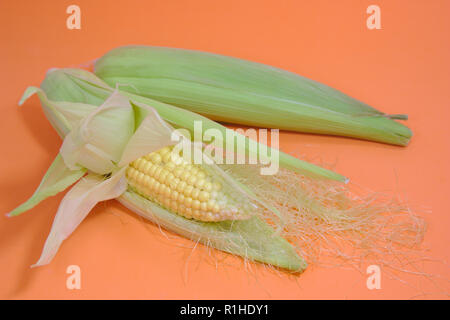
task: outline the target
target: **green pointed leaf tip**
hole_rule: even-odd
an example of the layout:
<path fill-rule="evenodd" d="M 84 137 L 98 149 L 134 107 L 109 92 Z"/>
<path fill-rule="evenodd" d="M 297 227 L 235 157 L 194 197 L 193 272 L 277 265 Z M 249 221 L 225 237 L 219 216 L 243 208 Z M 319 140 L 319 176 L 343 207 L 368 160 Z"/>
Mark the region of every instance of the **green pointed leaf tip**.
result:
<path fill-rule="evenodd" d="M 77 181 L 86 173 L 86 169 L 73 170 L 69 170 L 65 165 L 62 157 L 58 154 L 46 173 L 36 191 L 27 201 L 16 208 L 9 213 L 8 216 L 16 216 L 31 209 L 43 200 L 56 194 L 64 190 Z"/>
<path fill-rule="evenodd" d="M 284 70 L 261 64 L 230 57 L 198 51 L 159 47 L 143 46 L 130 46 L 113 49 L 95 62 L 95 73 L 113 88 L 117 84 L 122 84 L 121 89 L 190 110 L 204 115 L 215 120 L 261 127 L 276 128 L 293 131 L 346 136 L 398 145 L 407 145 L 412 135 L 411 129 L 391 119 L 405 119 L 405 115 L 387 115 L 328 86 Z"/>
<path fill-rule="evenodd" d="M 57 69 L 48 73 L 41 86 L 47 95 L 48 99 L 54 101 L 61 101 L 97 105 L 101 105 L 104 101 L 114 90 L 93 74 L 87 71 L 79 69 Z M 218 123 L 196 113 L 171 105 L 127 92 L 118 90 L 133 101 L 151 106 L 158 112 L 163 119 L 175 127 L 185 128 L 192 132 L 194 128 L 194 121 L 198 120 L 202 121 L 204 130 L 215 128 L 220 131 L 226 136 L 225 132 L 227 128 Z M 330 179 L 345 182 L 347 178 L 339 174 L 299 159 L 280 151 L 279 156 L 280 166 L 296 171 L 311 177 Z M 137 118 L 135 123 L 139 123 L 146 114 L 145 110 L 144 111 L 136 112 Z"/>

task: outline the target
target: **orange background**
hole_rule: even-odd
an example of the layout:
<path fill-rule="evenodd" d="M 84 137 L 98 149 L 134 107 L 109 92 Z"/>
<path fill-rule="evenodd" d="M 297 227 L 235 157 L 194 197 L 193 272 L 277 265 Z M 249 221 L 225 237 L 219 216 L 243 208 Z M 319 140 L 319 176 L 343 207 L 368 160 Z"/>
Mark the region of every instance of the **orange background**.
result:
<path fill-rule="evenodd" d="M 420 280 L 412 280 L 417 289 L 382 276 L 381 290 L 367 290 L 366 275 L 352 270 L 312 267 L 299 277 L 279 275 L 254 264 L 244 265 L 240 258 L 229 257 L 217 266 L 207 261 L 208 253 L 200 246 L 191 254 L 192 242 L 183 239 L 169 240 L 153 225 L 144 221 L 114 201 L 99 204 L 62 247 L 51 265 L 35 269 L 28 268 L 38 259 L 63 193 L 47 200 L 31 211 L 16 218 L 0 217 L 0 297 L 9 299 L 24 298 L 154 298 L 291 299 L 316 298 L 408 299 L 424 293 L 420 298 L 449 298 L 437 287 L 448 288 L 449 268 L 444 263 L 449 257 L 450 229 L 449 194 L 450 184 L 449 153 L 450 85 L 449 1 L 414 0 L 392 1 L 373 0 L 257 1 L 228 0 L 224 1 L 140 1 L 136 0 L 32 1 L 17 0 L 0 2 L 0 38 L 2 42 L 0 87 L 2 92 L 0 136 L 3 154 L 0 160 L 0 212 L 6 213 L 30 196 L 57 152 L 61 142 L 42 113 L 38 99 L 34 96 L 21 109 L 16 104 L 27 85 L 39 85 L 47 69 L 54 67 L 76 66 L 95 59 L 116 46 L 128 44 L 146 44 L 196 49 L 244 58 L 284 68 L 335 87 L 387 113 L 407 113 L 411 117 L 407 124 L 415 132 L 411 144 L 405 148 L 343 138 L 287 133 L 281 134 L 281 149 L 301 154 L 308 158 L 336 164 L 335 170 L 351 178 L 354 183 L 375 190 L 397 193 L 416 207 L 433 210 L 427 217 L 429 227 L 425 240 L 430 255 L 441 262 L 424 265 L 425 271 L 442 276 L 435 279 L 436 285 Z M 66 9 L 71 3 L 81 6 L 82 30 L 66 29 Z M 82 290 L 67 290 L 66 285 L 66 267 L 73 264 L 81 267 Z M 366 8 L 372 4 L 380 5 L 382 30 L 367 30 L 366 25 Z"/>

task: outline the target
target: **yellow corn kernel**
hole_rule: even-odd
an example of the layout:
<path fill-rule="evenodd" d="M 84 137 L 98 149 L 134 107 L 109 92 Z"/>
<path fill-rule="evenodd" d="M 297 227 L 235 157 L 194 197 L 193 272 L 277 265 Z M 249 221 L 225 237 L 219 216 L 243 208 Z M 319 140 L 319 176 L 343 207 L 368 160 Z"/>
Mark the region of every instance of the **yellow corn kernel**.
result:
<path fill-rule="evenodd" d="M 190 176 L 191 175 L 189 171 L 186 171 L 182 173 L 180 177 L 181 180 L 186 181 L 187 181 Z"/>
<path fill-rule="evenodd" d="M 209 192 L 205 191 L 200 191 L 198 199 L 202 202 L 207 202 L 209 200 L 210 194 Z"/>
<path fill-rule="evenodd" d="M 147 161 L 146 161 L 145 165 L 144 165 L 142 170 L 143 172 L 147 172 L 151 170 L 150 169 L 153 165 L 151 162 Z"/>
<path fill-rule="evenodd" d="M 184 203 L 187 208 L 190 208 L 192 205 L 192 201 L 193 201 L 191 197 L 185 197 L 184 202 Z"/>
<path fill-rule="evenodd" d="M 155 192 L 157 195 L 160 191 L 161 184 L 157 181 L 155 181 Z"/>
<path fill-rule="evenodd" d="M 185 215 L 187 218 L 191 218 L 192 216 L 192 209 L 187 207 L 186 207 L 185 211 Z"/>
<path fill-rule="evenodd" d="M 195 174 L 193 174 L 187 179 L 187 183 L 192 186 L 194 186 L 197 180 L 197 176 L 196 178 Z"/>
<path fill-rule="evenodd" d="M 162 159 L 165 163 L 169 163 L 170 162 L 172 157 L 172 153 L 170 152 L 168 152 L 164 154 L 162 158 Z"/>
<path fill-rule="evenodd" d="M 180 179 L 176 178 L 172 178 L 174 179 L 171 179 L 168 183 L 171 188 L 175 190 L 177 190 L 177 187 L 180 182 L 181 182 Z"/>
<path fill-rule="evenodd" d="M 171 172 L 176 168 L 176 164 L 172 162 L 170 162 L 165 165 L 165 169 Z"/>
<path fill-rule="evenodd" d="M 169 172 L 167 170 L 163 169 L 162 169 L 158 178 L 158 179 L 161 183 L 165 183 L 165 180 Z"/>
<path fill-rule="evenodd" d="M 177 201 L 172 200 L 170 203 L 170 209 L 175 212 L 178 210 L 178 205 Z"/>
<path fill-rule="evenodd" d="M 197 174 L 198 179 L 204 179 L 206 178 L 206 174 L 205 172 L 201 170 L 201 172 L 200 170 Z"/>
<path fill-rule="evenodd" d="M 197 180 L 195 183 L 195 185 L 196 187 L 201 189 L 204 185 L 205 184 L 205 180 L 204 178 L 200 178 L 197 176 L 198 179 Z"/>
<path fill-rule="evenodd" d="M 191 197 L 194 199 L 198 199 L 201 191 L 197 188 L 194 187 L 191 193 Z"/>
<path fill-rule="evenodd" d="M 185 170 L 181 167 L 177 167 L 173 170 L 173 174 L 177 177 L 180 178 L 182 174 L 184 171 Z"/>
<path fill-rule="evenodd" d="M 155 174 L 155 173 L 159 166 L 155 165 L 151 165 L 153 166 L 150 166 L 149 171 L 147 171 L 149 175 L 153 177 Z"/>
<path fill-rule="evenodd" d="M 165 197 L 170 198 L 171 198 L 171 190 L 169 186 L 166 185 L 165 184 L 164 189 L 163 193 Z"/>
<path fill-rule="evenodd" d="M 147 175 L 144 176 L 143 184 L 147 187 L 151 186 L 150 185 L 150 177 Z"/>
<path fill-rule="evenodd" d="M 160 154 L 158 153 L 152 153 L 149 158 L 150 158 L 150 162 L 151 161 L 155 164 L 160 164 L 162 162 L 162 158 Z"/>
<path fill-rule="evenodd" d="M 218 182 L 217 181 L 213 182 L 213 190 L 216 191 L 220 191 L 222 189 L 222 185 Z"/>
<path fill-rule="evenodd" d="M 200 201 L 198 200 L 193 200 L 192 203 L 192 208 L 196 210 L 200 209 Z"/>
<path fill-rule="evenodd" d="M 178 200 L 179 194 L 180 193 L 175 190 L 173 190 L 172 189 L 171 194 L 170 196 L 172 200 Z"/>
<path fill-rule="evenodd" d="M 207 208 L 208 210 L 212 210 L 216 204 L 215 200 L 212 199 L 208 201 L 207 204 Z"/>
<path fill-rule="evenodd" d="M 180 181 L 180 182 L 177 186 L 177 191 L 184 194 L 184 191 L 187 186 L 187 183 L 184 181 Z"/>
<path fill-rule="evenodd" d="M 187 185 L 185 189 L 184 188 L 184 192 L 185 196 L 189 196 L 189 198 L 192 194 L 193 189 L 194 191 L 194 187 L 191 185 Z"/>
<path fill-rule="evenodd" d="M 213 188 L 213 186 L 211 182 L 207 181 L 204 186 L 205 187 L 203 187 L 206 192 L 211 192 Z"/>
<path fill-rule="evenodd" d="M 157 152 L 162 156 L 163 156 L 172 150 L 171 149 L 170 147 L 165 147 L 161 149 Z"/>
<path fill-rule="evenodd" d="M 166 170 L 168 173 L 166 177 L 165 182 L 166 184 L 170 184 L 171 182 L 171 181 L 175 179 L 175 177 L 171 172 Z"/>
<path fill-rule="evenodd" d="M 141 184 L 143 184 L 143 180 L 145 176 L 142 172 L 139 172 L 137 176 L 137 182 Z"/>
<path fill-rule="evenodd" d="M 163 169 L 161 168 L 163 167 L 157 166 L 156 167 L 155 171 L 153 175 L 156 180 L 159 180 L 159 177 Z"/>

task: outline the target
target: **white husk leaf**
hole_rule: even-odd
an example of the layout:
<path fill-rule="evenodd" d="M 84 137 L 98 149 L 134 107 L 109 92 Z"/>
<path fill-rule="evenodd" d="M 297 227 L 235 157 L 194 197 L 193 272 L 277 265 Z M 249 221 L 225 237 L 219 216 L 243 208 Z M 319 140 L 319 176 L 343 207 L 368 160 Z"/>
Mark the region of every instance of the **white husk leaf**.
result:
<path fill-rule="evenodd" d="M 66 195 L 63 199 L 59 207 L 56 215 L 49 235 L 47 239 L 41 256 L 37 263 L 31 267 L 46 265 L 51 261 L 58 250 L 62 242 L 74 231 L 92 209 L 98 202 L 119 197 L 127 188 L 127 182 L 124 173 L 126 168 L 124 167 L 107 179 L 100 175 L 90 174 L 80 180 Z"/>
<path fill-rule="evenodd" d="M 138 158 L 143 156 L 151 152 L 156 151 L 166 146 L 172 145 L 176 143 L 176 140 L 171 140 L 174 129 L 164 121 L 154 109 L 145 105 L 139 104 L 135 104 L 139 107 L 144 108 L 148 111 L 148 114 L 141 123 L 129 141 L 123 153 L 120 161 L 118 165 L 122 166 L 131 162 Z"/>
<path fill-rule="evenodd" d="M 135 125 L 133 108 L 127 99 L 115 91 L 102 105 L 94 110 L 87 116 L 83 118 L 79 124 L 75 126 L 65 138 L 62 146 L 60 152 L 67 166 L 72 169 L 76 169 L 82 166 L 98 174 L 106 174 L 112 171 L 115 165 L 119 161 L 126 146 L 133 134 Z"/>

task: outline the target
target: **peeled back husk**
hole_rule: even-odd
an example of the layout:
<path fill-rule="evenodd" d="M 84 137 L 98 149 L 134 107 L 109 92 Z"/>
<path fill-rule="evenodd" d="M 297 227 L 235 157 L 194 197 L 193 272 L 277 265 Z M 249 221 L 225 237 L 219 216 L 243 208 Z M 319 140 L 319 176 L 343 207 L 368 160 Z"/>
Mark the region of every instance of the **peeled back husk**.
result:
<path fill-rule="evenodd" d="M 213 222 L 205 222 L 190 220 L 171 212 L 134 192 L 130 186 L 118 199 L 124 205 L 144 217 L 170 230 L 188 238 L 211 246 L 226 252 L 242 256 L 250 260 L 258 261 L 296 272 L 303 271 L 307 264 L 297 253 L 293 246 L 286 240 L 277 234 L 274 229 L 256 214 L 248 220 Z M 54 101 L 49 98 L 45 91 L 31 86 L 25 93 L 21 103 L 33 93 L 38 94 L 44 109 L 45 114 L 63 139 L 69 136 L 81 118 L 81 123 L 96 124 L 87 120 L 89 116 L 101 108 L 81 102 Z M 50 234 L 45 246 L 43 255 L 36 265 L 47 264 L 55 254 L 61 242 L 72 232 L 73 228 L 68 231 L 64 228 L 62 234 Z M 121 120 L 128 121 L 128 116 L 121 119 L 109 117 L 108 100 L 102 104 L 102 124 L 107 124 L 109 120 L 114 127 L 119 127 Z M 133 121 L 142 125 L 146 115 L 145 110 L 139 102 L 135 104 L 131 101 L 135 113 Z M 103 178 L 95 175 L 95 179 L 86 178 L 76 185 L 96 185 L 102 182 Z M 29 209 L 47 196 L 44 194 L 24 207 Z M 48 92 L 58 92 L 59 98 L 63 98 L 65 92 L 54 86 L 51 91 L 47 86 Z M 116 146 L 111 146 L 111 155 L 115 155 L 116 147 L 122 149 L 120 139 Z M 65 222 L 63 218 L 55 219 L 54 226 Z M 95 142 L 98 133 L 94 132 L 90 140 Z M 59 183 L 61 187 L 56 191 L 61 191 L 68 185 Z M 13 211 L 13 216 L 25 210 Z M 72 98 L 75 92 L 69 89 Z M 83 217 L 77 219 L 77 223 L 81 222 Z M 237 180 L 235 185 L 242 185 Z M 75 132 L 81 131 L 77 126 Z M 125 123 L 124 128 L 131 125 Z M 92 164 L 91 158 L 87 163 Z M 60 210 L 66 208 L 61 205 Z M 103 166 L 99 170 L 104 171 Z M 113 194 L 117 194 L 115 188 Z M 79 159 L 85 161 L 84 157 Z M 116 108 L 116 111 L 123 112 Z M 101 137 L 102 140 L 108 137 Z M 58 218 L 64 215 L 57 215 Z M 93 121 L 98 121 L 94 117 Z M 72 182 L 77 179 L 71 179 Z"/>
<path fill-rule="evenodd" d="M 266 65 L 240 59 L 199 51 L 149 46 L 127 46 L 111 50 L 95 62 L 95 74 L 111 86 L 122 85 L 123 90 L 187 109 L 219 121 L 302 132 L 345 136 L 399 145 L 407 145 L 412 135 L 412 130 L 392 119 L 406 119 L 407 115 L 388 115 L 333 88 L 290 72 Z"/>

